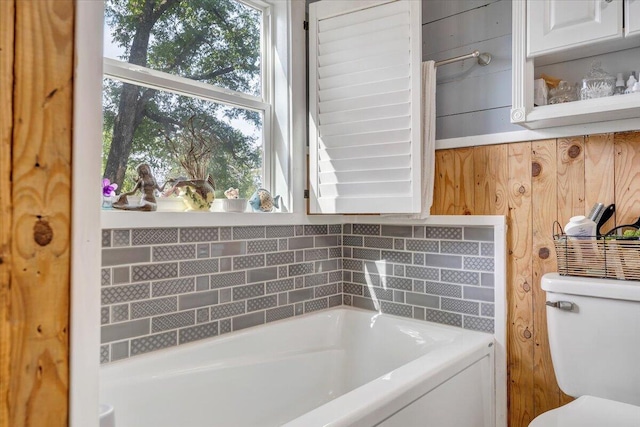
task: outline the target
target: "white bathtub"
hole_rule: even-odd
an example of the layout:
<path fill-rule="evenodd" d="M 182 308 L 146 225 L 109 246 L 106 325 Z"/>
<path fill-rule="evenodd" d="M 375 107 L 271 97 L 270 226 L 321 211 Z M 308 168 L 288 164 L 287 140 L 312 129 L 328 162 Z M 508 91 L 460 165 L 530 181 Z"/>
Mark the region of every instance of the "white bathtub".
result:
<path fill-rule="evenodd" d="M 106 365 L 100 369 L 100 400 L 115 407 L 116 427 L 241 427 L 284 426 L 291 427 L 336 426 L 374 426 L 495 427 L 495 402 L 493 340 L 492 335 L 353 309 L 337 308 L 291 319 Z"/>

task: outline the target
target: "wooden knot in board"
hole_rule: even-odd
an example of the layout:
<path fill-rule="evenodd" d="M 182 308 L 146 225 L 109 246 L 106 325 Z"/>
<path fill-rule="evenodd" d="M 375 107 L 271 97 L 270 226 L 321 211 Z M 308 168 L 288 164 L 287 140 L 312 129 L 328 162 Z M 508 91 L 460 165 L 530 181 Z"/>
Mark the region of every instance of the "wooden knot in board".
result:
<path fill-rule="evenodd" d="M 526 190 L 524 186 L 520 186 L 518 190 L 520 194 L 524 194 L 526 191 Z"/>
<path fill-rule="evenodd" d="M 539 176 L 542 170 L 542 168 L 541 164 L 537 162 L 533 162 L 532 165 L 532 176 L 535 177 Z"/>
<path fill-rule="evenodd" d="M 38 219 L 34 225 L 33 231 L 34 233 L 34 239 L 37 244 L 41 246 L 45 246 L 49 244 L 53 237 L 53 230 L 49 224 L 46 220 Z"/>
<path fill-rule="evenodd" d="M 545 247 L 543 247 L 539 249 L 538 256 L 542 259 L 548 259 L 550 255 L 550 251 L 549 248 Z"/>
<path fill-rule="evenodd" d="M 529 292 L 531 289 L 531 287 L 528 282 L 524 282 L 522 286 L 522 287 L 525 292 Z"/>
<path fill-rule="evenodd" d="M 528 328 L 524 330 L 523 333 L 524 338 L 529 339 L 532 337 L 532 333 L 528 330 Z"/>
<path fill-rule="evenodd" d="M 568 149 L 568 156 L 573 159 L 577 158 L 580 155 L 581 149 L 578 145 L 571 145 Z"/>

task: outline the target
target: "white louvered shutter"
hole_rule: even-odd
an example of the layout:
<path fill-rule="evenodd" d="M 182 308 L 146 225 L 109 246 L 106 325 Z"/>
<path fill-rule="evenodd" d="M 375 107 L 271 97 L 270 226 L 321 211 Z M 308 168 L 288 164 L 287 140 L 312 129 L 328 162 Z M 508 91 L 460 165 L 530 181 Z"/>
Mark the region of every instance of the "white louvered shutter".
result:
<path fill-rule="evenodd" d="M 326 0 L 310 4 L 309 84 L 310 134 L 310 212 L 316 213 L 420 213 L 421 202 L 420 179 L 421 155 L 420 98 L 421 40 L 421 2 L 409 0 Z"/>

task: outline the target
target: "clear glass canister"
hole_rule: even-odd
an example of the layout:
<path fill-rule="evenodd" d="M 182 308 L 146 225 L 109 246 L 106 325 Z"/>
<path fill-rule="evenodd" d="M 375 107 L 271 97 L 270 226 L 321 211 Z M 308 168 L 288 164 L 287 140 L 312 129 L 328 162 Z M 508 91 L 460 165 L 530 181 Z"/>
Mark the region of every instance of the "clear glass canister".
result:
<path fill-rule="evenodd" d="M 603 70 L 600 61 L 594 61 L 591 66 L 591 69 L 586 77 L 582 79 L 582 85 L 580 91 L 580 99 L 583 100 L 612 96 L 615 91 L 616 78 L 613 76 L 608 74 Z"/>
<path fill-rule="evenodd" d="M 560 81 L 557 87 L 550 90 L 549 93 L 549 104 L 556 104 L 569 102 L 576 101 L 578 98 L 577 92 L 575 87 L 565 81 Z"/>

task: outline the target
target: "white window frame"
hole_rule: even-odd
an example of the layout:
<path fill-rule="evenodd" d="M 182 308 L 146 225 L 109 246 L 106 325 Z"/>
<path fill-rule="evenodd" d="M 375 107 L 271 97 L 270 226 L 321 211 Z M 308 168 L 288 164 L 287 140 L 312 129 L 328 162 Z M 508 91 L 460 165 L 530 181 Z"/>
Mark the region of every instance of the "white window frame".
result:
<path fill-rule="evenodd" d="M 255 96 L 215 86 L 110 58 L 103 57 L 103 76 L 129 83 L 253 110 L 264 111 L 263 132 L 263 187 L 282 197 L 281 203 L 284 207 L 279 213 L 295 213 L 297 217 L 304 214 L 304 200 L 302 196 L 304 167 L 303 162 L 303 149 L 293 142 L 305 139 L 306 115 L 303 109 L 306 104 L 304 62 L 304 31 L 301 23 L 299 29 L 295 23 L 304 21 L 304 5 L 284 0 L 236 0 L 263 11 L 263 22 L 261 38 L 262 58 L 262 96 Z M 247 219 L 253 215 L 235 214 L 231 215 L 210 213 L 206 219 L 201 215 L 193 218 L 189 213 L 154 212 L 153 226 L 207 225 L 212 219 L 210 215 L 215 215 L 224 224 L 238 224 L 256 221 Z M 126 227 L 149 226 L 149 221 L 141 221 L 141 217 L 130 212 L 102 211 L 102 227 Z M 269 220 L 265 218 L 258 223 L 280 223 L 284 218 Z"/>
<path fill-rule="evenodd" d="M 262 96 L 256 96 L 198 81 L 176 75 L 129 63 L 125 61 L 104 57 L 103 62 L 104 76 L 116 80 L 136 85 L 219 103 L 225 105 L 259 112 L 263 113 L 262 134 L 262 183 L 265 188 L 271 188 L 273 181 L 272 131 L 271 133 L 273 93 L 273 44 L 271 28 L 271 5 L 258 0 L 234 0 L 240 3 L 258 10 L 262 13 L 261 33 L 260 37 L 261 47 L 261 82 Z"/>

